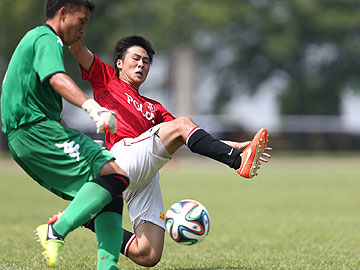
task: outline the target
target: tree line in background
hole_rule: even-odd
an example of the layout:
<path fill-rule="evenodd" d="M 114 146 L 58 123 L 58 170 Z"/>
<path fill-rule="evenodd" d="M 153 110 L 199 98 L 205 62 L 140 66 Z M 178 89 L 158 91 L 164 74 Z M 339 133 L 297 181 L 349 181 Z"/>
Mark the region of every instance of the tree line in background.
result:
<path fill-rule="evenodd" d="M 339 114 L 340 93 L 347 89 L 358 90 L 360 85 L 359 75 L 360 65 L 360 2 L 348 0 L 214 0 L 154 0 L 150 1 L 140 0 L 125 1 L 121 0 L 95 0 L 96 8 L 89 23 L 85 39 L 88 46 L 98 54 L 111 55 L 113 46 L 118 39 L 126 35 L 138 34 L 149 38 L 155 46 L 158 54 L 172 55 L 179 46 L 185 46 L 194 53 L 196 63 L 211 67 L 215 71 L 217 84 L 217 93 L 209 113 L 221 113 L 222 108 L 237 91 L 255 92 L 269 79 L 276 77 L 286 81 L 285 88 L 280 97 L 281 114 L 307 114 L 328 115 Z M 7 64 L 15 47 L 26 31 L 45 22 L 44 0 L 0 0 L 0 80 L 4 75 Z M 71 63 L 67 67 L 70 73 L 80 71 L 66 51 L 66 62 Z"/>

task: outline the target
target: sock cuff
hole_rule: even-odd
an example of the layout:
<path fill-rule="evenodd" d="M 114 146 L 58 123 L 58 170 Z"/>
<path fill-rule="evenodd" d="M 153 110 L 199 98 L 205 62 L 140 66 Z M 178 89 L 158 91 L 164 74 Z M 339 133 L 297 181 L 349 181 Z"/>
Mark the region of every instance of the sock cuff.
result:
<path fill-rule="evenodd" d="M 135 240 L 136 236 L 134 233 L 131 233 L 125 230 L 124 229 L 123 244 L 122 242 L 121 252 L 124 256 L 128 257 L 128 252 L 131 245 L 134 240 Z"/>
<path fill-rule="evenodd" d="M 123 191 L 128 187 L 130 181 L 129 178 L 123 175 L 119 174 L 110 174 L 108 175 L 103 175 L 96 178 L 91 181 L 99 185 L 107 190 L 111 195 L 113 199 L 119 196 L 120 195 L 121 196 Z"/>
<path fill-rule="evenodd" d="M 199 130 L 202 130 L 202 128 L 201 128 L 197 126 L 198 127 L 195 127 L 191 130 L 187 136 L 185 144 L 188 145 L 188 143 L 192 135 Z"/>

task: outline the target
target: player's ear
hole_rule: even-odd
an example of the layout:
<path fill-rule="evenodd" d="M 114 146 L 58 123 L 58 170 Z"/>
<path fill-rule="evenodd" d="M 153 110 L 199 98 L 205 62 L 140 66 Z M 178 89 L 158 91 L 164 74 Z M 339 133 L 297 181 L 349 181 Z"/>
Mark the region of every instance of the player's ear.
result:
<path fill-rule="evenodd" d="M 119 70 L 122 70 L 122 61 L 123 60 L 119 59 L 116 61 L 116 65 Z"/>
<path fill-rule="evenodd" d="M 60 8 L 59 13 L 62 21 L 63 20 L 64 20 L 68 12 L 68 8 L 65 6 L 64 6 Z"/>

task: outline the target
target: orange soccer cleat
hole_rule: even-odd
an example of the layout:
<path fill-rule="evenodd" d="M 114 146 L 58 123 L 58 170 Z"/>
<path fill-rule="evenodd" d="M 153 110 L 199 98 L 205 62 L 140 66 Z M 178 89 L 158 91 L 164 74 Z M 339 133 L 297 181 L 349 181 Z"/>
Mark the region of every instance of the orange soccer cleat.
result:
<path fill-rule="evenodd" d="M 251 178 L 256 175 L 259 168 L 259 160 L 262 154 L 267 146 L 269 134 L 265 128 L 261 128 L 256 134 L 251 142 L 244 150 L 241 155 L 242 160 L 241 161 L 241 165 L 237 172 L 237 173 L 246 178 Z"/>

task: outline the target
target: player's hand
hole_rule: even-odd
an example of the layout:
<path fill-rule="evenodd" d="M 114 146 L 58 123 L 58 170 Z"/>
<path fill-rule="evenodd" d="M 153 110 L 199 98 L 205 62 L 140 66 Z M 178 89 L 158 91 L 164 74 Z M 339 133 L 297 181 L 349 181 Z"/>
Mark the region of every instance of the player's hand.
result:
<path fill-rule="evenodd" d="M 94 99 L 89 99 L 83 103 L 81 107 L 87 112 L 89 113 L 90 117 L 96 124 L 97 129 L 96 133 L 100 133 L 104 131 L 109 131 L 112 133 L 116 132 L 117 124 L 115 113 L 105 108 L 100 106 Z"/>
<path fill-rule="evenodd" d="M 260 160 L 263 162 L 267 163 L 269 161 L 267 160 L 271 158 L 271 154 L 270 154 L 266 152 L 265 151 L 272 151 L 272 148 L 270 147 L 266 147 L 265 150 L 262 154 L 262 157 L 260 157 Z"/>
<path fill-rule="evenodd" d="M 104 141 L 102 140 L 92 140 L 100 146 L 103 146 L 104 145 Z"/>
<path fill-rule="evenodd" d="M 250 141 L 240 142 L 226 141 L 222 141 L 225 143 L 233 147 L 238 150 L 242 151 L 252 142 Z M 272 151 L 272 148 L 267 146 L 262 154 L 260 158 L 260 161 L 267 163 L 269 158 L 271 158 L 271 154 L 267 152 Z"/>
<path fill-rule="evenodd" d="M 84 45 L 84 41 L 82 36 L 80 39 L 79 39 L 75 42 L 69 46 L 70 51 L 74 54 L 78 53 L 82 48 L 83 50 Z"/>

